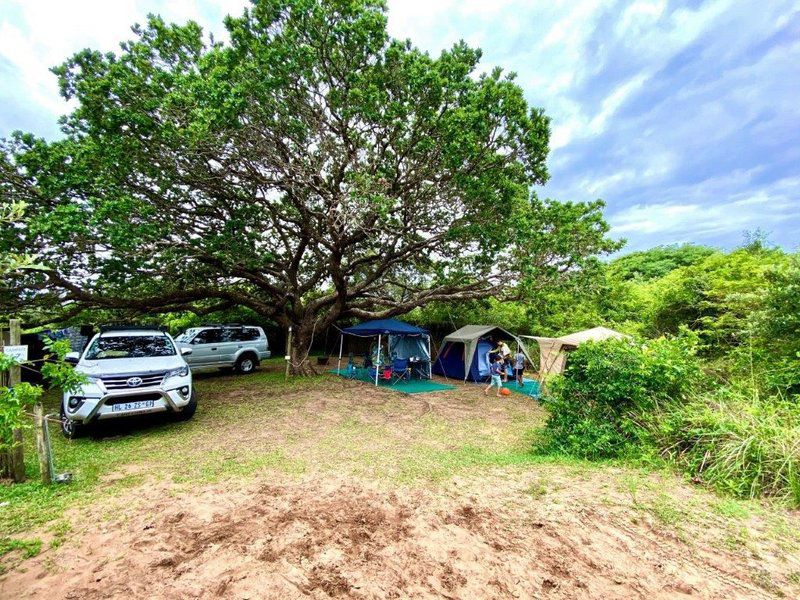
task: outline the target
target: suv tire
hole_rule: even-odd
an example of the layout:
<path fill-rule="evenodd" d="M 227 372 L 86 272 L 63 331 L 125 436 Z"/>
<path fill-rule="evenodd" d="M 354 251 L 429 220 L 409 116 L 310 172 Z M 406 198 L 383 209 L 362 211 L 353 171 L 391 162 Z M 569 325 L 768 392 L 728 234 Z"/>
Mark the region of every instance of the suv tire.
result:
<path fill-rule="evenodd" d="M 85 436 L 88 428 L 82 423 L 69 419 L 66 414 L 66 413 L 62 402 L 60 409 L 61 431 L 64 436 L 69 439 L 76 439 Z"/>
<path fill-rule="evenodd" d="M 195 414 L 197 407 L 197 398 L 196 393 L 193 388 L 189 403 L 177 414 L 176 412 L 174 417 L 176 421 L 186 421 L 190 419 Z"/>
<path fill-rule="evenodd" d="M 257 358 L 252 353 L 248 352 L 241 355 L 237 361 L 235 367 L 236 371 L 241 374 L 248 374 L 253 372 L 258 364 Z"/>

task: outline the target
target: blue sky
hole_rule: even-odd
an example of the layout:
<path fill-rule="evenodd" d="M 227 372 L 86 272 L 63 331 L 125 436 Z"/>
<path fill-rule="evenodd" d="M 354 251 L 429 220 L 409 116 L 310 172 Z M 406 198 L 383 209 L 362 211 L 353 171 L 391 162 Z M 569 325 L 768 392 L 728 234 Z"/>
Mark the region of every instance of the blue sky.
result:
<path fill-rule="evenodd" d="M 613 236 L 628 238 L 628 251 L 667 243 L 696 242 L 731 248 L 741 243 L 744 231 L 760 229 L 788 250 L 800 245 L 800 6 L 796 1 L 698 0 L 633 0 L 604 2 L 516 0 L 389 0 L 389 30 L 394 37 L 409 38 L 418 46 L 435 54 L 462 38 L 484 50 L 483 69 L 499 66 L 516 73 L 530 103 L 543 107 L 553 120 L 550 161 L 551 180 L 538 194 L 564 200 L 605 199 Z M 129 27 L 152 11 L 178 23 L 192 18 L 224 40 L 223 15 L 240 12 L 246 0 L 125 0 L 105 1 L 0 0 L 0 137 L 18 128 L 51 138 L 58 134 L 56 118 L 71 109 L 57 94 L 55 79 L 47 69 L 83 47 L 117 50 L 119 41 L 130 37 Z"/>

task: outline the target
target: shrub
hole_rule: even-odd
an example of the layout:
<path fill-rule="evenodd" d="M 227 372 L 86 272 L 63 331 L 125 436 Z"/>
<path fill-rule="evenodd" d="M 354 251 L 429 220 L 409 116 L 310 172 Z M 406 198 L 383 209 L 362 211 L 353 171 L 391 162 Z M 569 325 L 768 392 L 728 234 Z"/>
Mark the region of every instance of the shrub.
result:
<path fill-rule="evenodd" d="M 685 401 L 689 393 L 701 379 L 701 372 L 695 356 L 696 339 L 688 334 L 678 337 L 653 340 L 644 345 L 628 340 L 610 340 L 582 345 L 569 356 L 564 374 L 550 382 L 545 402 L 550 412 L 546 426 L 538 444 L 538 451 L 564 453 L 585 458 L 610 458 L 641 452 L 641 445 L 649 443 L 650 419 L 668 404 Z"/>
<path fill-rule="evenodd" d="M 763 495 L 782 498 L 796 505 L 800 504 L 800 406 L 796 401 L 783 399 L 777 396 L 762 398 L 754 391 L 731 388 L 722 388 L 713 393 L 699 396 L 688 403 L 670 407 L 659 421 L 653 423 L 652 433 L 664 456 L 674 461 L 685 470 L 721 490 L 737 496 L 751 498 Z"/>

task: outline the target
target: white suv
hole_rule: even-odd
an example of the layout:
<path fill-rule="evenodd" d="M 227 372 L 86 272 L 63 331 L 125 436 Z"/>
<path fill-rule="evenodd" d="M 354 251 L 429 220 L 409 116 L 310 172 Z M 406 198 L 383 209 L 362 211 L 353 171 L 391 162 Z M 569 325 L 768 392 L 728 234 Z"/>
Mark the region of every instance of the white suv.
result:
<path fill-rule="evenodd" d="M 187 361 L 192 368 L 209 368 L 213 367 L 227 369 L 233 368 L 238 372 L 243 374 L 250 373 L 258 366 L 259 362 L 271 356 L 266 334 L 261 327 L 232 324 L 228 325 L 210 325 L 188 329 L 175 339 L 181 349 L 192 349 Z"/>
<path fill-rule="evenodd" d="M 61 403 L 61 422 L 64 435 L 70 438 L 78 437 L 85 431 L 85 427 L 94 421 L 152 413 L 166 412 L 181 420 L 189 419 L 195 413 L 197 402 L 192 383 L 192 374 L 184 358 L 192 349 L 178 349 L 170 335 L 158 330 L 127 327 L 104 328 L 90 341 L 82 355 L 76 352 L 67 355 L 66 360 L 74 364 L 77 371 L 87 376 L 87 381 L 78 392 L 65 392 Z"/>

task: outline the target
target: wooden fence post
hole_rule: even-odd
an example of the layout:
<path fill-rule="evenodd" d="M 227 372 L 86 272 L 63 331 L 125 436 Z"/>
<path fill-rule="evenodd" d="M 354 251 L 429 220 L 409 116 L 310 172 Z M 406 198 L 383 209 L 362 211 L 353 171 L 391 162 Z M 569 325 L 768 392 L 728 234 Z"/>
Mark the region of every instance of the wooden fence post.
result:
<path fill-rule="evenodd" d="M 38 403 L 34 407 L 34 416 L 37 452 L 39 460 L 39 464 L 42 484 L 52 484 L 52 459 L 50 446 L 46 431 L 46 417 L 42 405 Z"/>
<path fill-rule="evenodd" d="M 12 435 L 13 445 L 10 451 L 10 473 L 14 482 L 18 483 L 25 480 L 25 471 L 23 447 L 23 438 L 21 429 L 15 429 Z M 21 325 L 19 319 L 10 319 L 9 323 L 10 335 L 9 337 L 10 345 L 21 345 Z M 9 388 L 21 382 L 21 370 L 19 365 L 11 367 L 9 374 Z"/>

